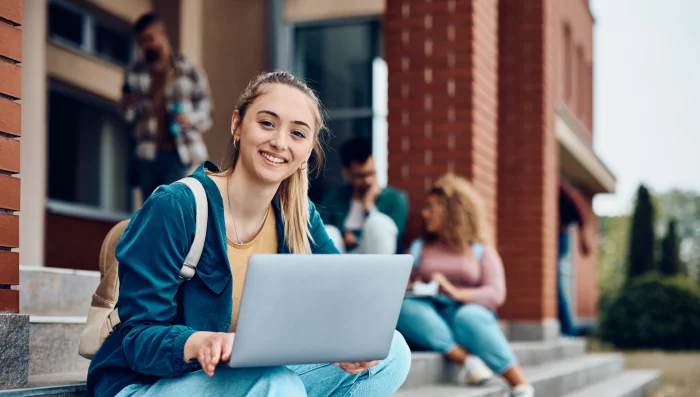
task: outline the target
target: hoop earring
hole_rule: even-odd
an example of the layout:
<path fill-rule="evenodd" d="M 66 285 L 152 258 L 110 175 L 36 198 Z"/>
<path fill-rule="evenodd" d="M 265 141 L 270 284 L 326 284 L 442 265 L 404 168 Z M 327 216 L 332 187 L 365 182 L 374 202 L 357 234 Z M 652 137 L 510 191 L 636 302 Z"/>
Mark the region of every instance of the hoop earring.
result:
<path fill-rule="evenodd" d="M 234 138 L 233 143 L 233 148 L 236 149 L 237 149 L 237 145 L 239 140 L 238 140 Z"/>
<path fill-rule="evenodd" d="M 307 163 L 306 161 L 301 164 L 303 165 L 298 168 L 303 171 L 307 169 Z"/>

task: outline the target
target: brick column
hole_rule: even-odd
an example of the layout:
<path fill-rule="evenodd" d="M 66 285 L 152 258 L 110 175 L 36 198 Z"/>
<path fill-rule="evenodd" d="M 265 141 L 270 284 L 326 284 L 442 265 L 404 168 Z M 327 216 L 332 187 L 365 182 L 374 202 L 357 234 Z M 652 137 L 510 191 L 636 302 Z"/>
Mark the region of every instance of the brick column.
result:
<path fill-rule="evenodd" d="M 499 249 L 505 265 L 509 298 L 499 314 L 512 324 L 511 339 L 551 339 L 558 335 L 556 288 L 557 227 L 558 208 L 557 199 L 558 158 L 556 142 L 553 130 L 553 52 L 550 47 L 551 35 L 548 17 L 551 13 L 550 0 L 501 0 L 499 8 L 499 90 L 498 211 Z"/>
<path fill-rule="evenodd" d="M 497 110 L 498 16 L 497 2 L 492 0 L 387 0 L 385 19 L 386 43 L 385 50 L 389 73 L 388 123 L 389 127 L 389 184 L 408 191 L 411 209 L 408 236 L 409 240 L 418 234 L 420 222 L 419 214 L 426 190 L 435 179 L 445 172 L 452 171 L 470 179 L 482 194 L 494 236 L 496 223 Z"/>
<path fill-rule="evenodd" d="M 20 171 L 20 143 L 19 138 L 21 134 L 21 109 L 18 101 L 21 96 L 21 69 L 19 64 L 22 60 L 21 33 L 19 27 L 21 20 L 21 0 L 2 0 L 0 4 L 0 166 L 0 342 L 0 363 L 6 364 L 0 372 L 0 389 L 23 387 L 27 380 L 28 370 L 28 349 L 29 337 L 28 316 L 19 315 L 19 254 L 11 250 L 19 247 L 19 217 L 15 212 L 20 210 L 20 179 L 14 176 Z"/>

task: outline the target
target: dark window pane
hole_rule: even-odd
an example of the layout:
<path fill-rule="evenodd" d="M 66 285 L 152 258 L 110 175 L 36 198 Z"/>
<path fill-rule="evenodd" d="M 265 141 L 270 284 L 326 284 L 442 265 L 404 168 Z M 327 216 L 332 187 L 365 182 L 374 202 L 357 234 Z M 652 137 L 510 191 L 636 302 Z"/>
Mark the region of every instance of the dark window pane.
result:
<path fill-rule="evenodd" d="M 318 92 L 325 108 L 372 108 L 372 61 L 378 54 L 378 22 L 365 22 L 360 23 L 313 27 L 296 28 L 294 69 L 296 74 L 307 79 L 312 88 Z"/>
<path fill-rule="evenodd" d="M 349 139 L 355 137 L 362 137 L 371 138 L 372 122 L 372 118 L 359 118 L 357 119 L 329 120 L 328 127 L 330 131 L 330 135 L 325 140 L 325 165 L 318 178 L 312 180 L 309 195 L 313 202 L 319 202 L 325 192 L 338 187 L 345 183 L 342 173 L 341 161 L 339 155 L 340 146 Z"/>
<path fill-rule="evenodd" d="M 48 198 L 113 210 L 129 211 L 128 199 L 127 170 L 130 148 L 130 143 L 122 121 L 117 112 L 89 103 L 89 100 L 52 89 L 49 94 L 48 151 Z"/>
<path fill-rule="evenodd" d="M 83 39 L 83 16 L 67 9 L 59 4 L 51 3 L 48 10 L 49 28 L 50 36 L 57 37 L 70 42 L 78 46 L 82 45 Z"/>
<path fill-rule="evenodd" d="M 131 37 L 129 33 L 117 31 L 110 27 L 97 24 L 95 34 L 95 51 L 99 54 L 106 56 L 115 61 L 125 64 L 129 63 L 131 58 Z"/>
<path fill-rule="evenodd" d="M 51 91 L 49 97 L 48 109 L 49 113 L 49 123 L 48 127 L 49 137 L 48 146 L 48 194 L 50 198 L 72 202 L 76 201 L 76 180 L 74 176 L 76 167 L 77 147 L 77 135 L 81 106 L 76 100 L 61 94 Z"/>

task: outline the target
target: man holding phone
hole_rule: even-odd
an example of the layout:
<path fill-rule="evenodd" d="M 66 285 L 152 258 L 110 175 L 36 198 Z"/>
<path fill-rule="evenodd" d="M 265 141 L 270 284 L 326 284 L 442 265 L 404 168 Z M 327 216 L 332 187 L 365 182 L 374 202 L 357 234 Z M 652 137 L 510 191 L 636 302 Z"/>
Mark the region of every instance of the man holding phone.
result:
<path fill-rule="evenodd" d="M 208 81 L 204 72 L 172 49 L 164 23 L 155 13 L 149 13 L 140 17 L 134 25 L 134 34 L 143 57 L 130 65 L 125 72 L 122 103 L 125 113 L 125 119 L 134 136 L 136 159 L 135 176 L 142 191 L 144 202 L 159 185 L 171 183 L 185 176 L 189 167 L 207 159 L 208 153 L 201 135 L 212 126 L 212 108 Z"/>

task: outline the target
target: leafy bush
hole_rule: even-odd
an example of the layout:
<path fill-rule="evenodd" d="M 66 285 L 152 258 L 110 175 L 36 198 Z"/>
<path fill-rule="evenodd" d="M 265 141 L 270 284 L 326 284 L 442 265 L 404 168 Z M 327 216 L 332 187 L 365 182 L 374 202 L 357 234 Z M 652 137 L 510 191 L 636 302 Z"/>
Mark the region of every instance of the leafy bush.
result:
<path fill-rule="evenodd" d="M 611 343 L 621 349 L 654 349 L 681 350 L 700 349 L 700 289 L 687 279 L 677 278 L 664 278 L 653 274 L 633 281 L 621 290 L 615 299 L 608 307 L 606 313 L 601 313 L 600 336 L 603 340 Z"/>

